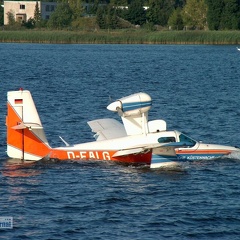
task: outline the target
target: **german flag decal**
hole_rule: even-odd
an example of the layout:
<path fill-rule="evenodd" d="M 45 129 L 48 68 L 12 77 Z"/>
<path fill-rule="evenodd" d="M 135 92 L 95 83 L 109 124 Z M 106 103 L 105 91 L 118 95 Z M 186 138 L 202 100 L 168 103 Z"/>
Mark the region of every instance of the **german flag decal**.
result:
<path fill-rule="evenodd" d="M 23 99 L 15 99 L 15 104 L 23 104 Z"/>

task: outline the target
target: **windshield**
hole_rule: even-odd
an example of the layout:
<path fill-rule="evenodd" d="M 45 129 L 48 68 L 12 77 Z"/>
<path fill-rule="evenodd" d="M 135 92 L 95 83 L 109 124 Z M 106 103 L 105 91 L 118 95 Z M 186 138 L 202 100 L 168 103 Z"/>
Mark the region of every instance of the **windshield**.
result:
<path fill-rule="evenodd" d="M 194 146 L 196 143 L 196 141 L 185 135 L 181 133 L 179 136 L 179 141 L 182 142 L 188 143 Z"/>

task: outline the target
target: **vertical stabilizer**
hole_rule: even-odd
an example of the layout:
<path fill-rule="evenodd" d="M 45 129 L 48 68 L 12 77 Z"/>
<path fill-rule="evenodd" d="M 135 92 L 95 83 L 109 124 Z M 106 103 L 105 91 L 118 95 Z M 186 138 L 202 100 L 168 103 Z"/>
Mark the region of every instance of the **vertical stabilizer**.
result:
<path fill-rule="evenodd" d="M 18 91 L 12 91 L 8 92 L 7 97 L 8 100 L 7 105 L 7 115 L 6 119 L 7 135 L 7 153 L 9 157 L 27 160 L 39 160 L 48 155 L 51 149 L 45 136 L 44 130 L 41 122 L 36 108 L 30 92 L 26 90 L 20 90 Z"/>

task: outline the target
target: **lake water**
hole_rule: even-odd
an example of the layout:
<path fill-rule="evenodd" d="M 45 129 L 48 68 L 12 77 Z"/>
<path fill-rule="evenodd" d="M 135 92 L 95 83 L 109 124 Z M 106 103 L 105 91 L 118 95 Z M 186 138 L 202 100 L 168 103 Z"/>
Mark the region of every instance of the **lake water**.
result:
<path fill-rule="evenodd" d="M 180 169 L 154 171 L 144 168 L 120 165 L 103 161 L 61 162 L 55 161 L 24 164 L 8 160 L 6 153 L 5 131 L 6 97 L 7 91 L 23 88 L 31 91 L 51 146 L 55 147 L 63 144 L 58 136 L 62 136 L 68 143 L 79 143 L 93 140 L 92 134 L 86 122 L 97 118 L 110 117 L 119 118 L 105 107 L 113 100 L 141 91 L 148 93 L 154 99 L 149 119 L 166 119 L 169 129 L 175 129 L 185 132 L 195 139 L 210 143 L 216 143 L 234 146 L 240 146 L 240 111 L 239 107 L 240 73 L 240 53 L 235 46 L 173 45 L 74 45 L 4 44 L 0 43 L 0 79 L 1 83 L 0 94 L 0 128 L 1 132 L 0 153 L 0 216 L 13 216 L 13 229 L 0 229 L 0 239 L 115 239 L 240 239 L 240 156 L 212 161 L 204 161 L 184 164 Z"/>

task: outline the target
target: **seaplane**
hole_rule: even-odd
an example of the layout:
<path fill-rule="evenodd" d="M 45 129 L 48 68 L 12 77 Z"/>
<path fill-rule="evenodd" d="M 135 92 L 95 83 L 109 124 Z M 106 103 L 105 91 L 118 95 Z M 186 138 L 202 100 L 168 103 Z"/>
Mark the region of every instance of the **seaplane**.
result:
<path fill-rule="evenodd" d="M 147 93 L 141 92 L 130 95 L 119 99 L 109 104 L 106 109 L 118 114 L 121 118 L 121 122 L 115 119 L 108 118 L 92 120 L 88 122 L 95 139 L 91 142 L 70 145 L 62 138 L 64 146 L 53 148 L 48 143 L 45 132 L 30 91 L 21 89 L 17 91 L 9 91 L 7 94 L 7 114 L 6 118 L 7 138 L 7 154 L 9 158 L 20 159 L 26 161 L 38 161 L 42 159 L 75 160 L 96 160 L 113 161 L 130 164 L 143 164 L 151 168 L 159 168 L 167 166 L 172 166 L 187 161 L 213 159 L 220 158 L 235 152 L 240 152 L 240 148 L 214 144 L 208 144 L 195 140 L 176 130 L 167 130 L 167 125 L 165 121 L 160 119 L 148 121 L 148 117 L 149 111 L 152 105 L 152 99 Z"/>

